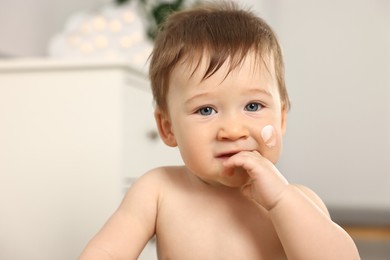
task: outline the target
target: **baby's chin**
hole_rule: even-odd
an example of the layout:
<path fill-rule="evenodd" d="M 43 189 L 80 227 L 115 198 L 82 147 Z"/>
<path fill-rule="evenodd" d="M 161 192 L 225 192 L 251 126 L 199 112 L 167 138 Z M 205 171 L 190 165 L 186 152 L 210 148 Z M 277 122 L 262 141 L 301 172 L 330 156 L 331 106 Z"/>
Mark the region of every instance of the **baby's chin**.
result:
<path fill-rule="evenodd" d="M 235 168 L 229 175 L 225 174 L 227 175 L 221 176 L 221 177 L 218 181 L 220 184 L 228 187 L 235 188 L 241 187 L 246 184 L 249 180 L 249 177 L 245 170 L 242 168 Z"/>
<path fill-rule="evenodd" d="M 213 176 L 213 177 L 206 180 L 203 179 L 204 182 L 210 184 L 208 185 L 217 186 L 223 186 L 231 188 L 239 188 L 246 184 L 249 180 L 249 177 L 245 170 L 241 168 L 237 168 L 229 172 L 225 172 L 217 176 Z"/>
<path fill-rule="evenodd" d="M 233 188 L 239 188 L 246 184 L 249 180 L 249 176 L 243 168 L 237 168 L 233 169 L 229 172 L 220 173 L 215 175 L 204 177 L 206 176 L 200 176 L 195 174 L 195 176 L 204 183 L 205 183 L 212 186 L 223 186 Z"/>

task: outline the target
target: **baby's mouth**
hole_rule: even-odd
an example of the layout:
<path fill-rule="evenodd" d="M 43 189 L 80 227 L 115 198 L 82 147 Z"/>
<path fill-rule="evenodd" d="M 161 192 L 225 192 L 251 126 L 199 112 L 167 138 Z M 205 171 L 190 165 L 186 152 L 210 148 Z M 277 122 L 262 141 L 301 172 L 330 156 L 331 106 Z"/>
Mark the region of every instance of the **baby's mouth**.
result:
<path fill-rule="evenodd" d="M 226 152 L 228 153 L 224 153 L 217 155 L 218 160 L 219 159 L 227 159 L 233 156 L 239 152 Z"/>

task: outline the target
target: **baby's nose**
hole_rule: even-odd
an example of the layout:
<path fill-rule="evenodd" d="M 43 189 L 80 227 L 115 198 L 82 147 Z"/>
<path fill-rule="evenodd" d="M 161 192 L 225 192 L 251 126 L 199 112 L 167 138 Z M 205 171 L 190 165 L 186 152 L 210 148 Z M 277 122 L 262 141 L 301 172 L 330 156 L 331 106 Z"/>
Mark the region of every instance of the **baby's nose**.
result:
<path fill-rule="evenodd" d="M 228 120 L 224 120 L 219 129 L 217 135 L 218 140 L 232 140 L 245 139 L 249 137 L 249 130 L 247 126 L 239 120 L 238 119 L 234 120 L 230 119 Z"/>

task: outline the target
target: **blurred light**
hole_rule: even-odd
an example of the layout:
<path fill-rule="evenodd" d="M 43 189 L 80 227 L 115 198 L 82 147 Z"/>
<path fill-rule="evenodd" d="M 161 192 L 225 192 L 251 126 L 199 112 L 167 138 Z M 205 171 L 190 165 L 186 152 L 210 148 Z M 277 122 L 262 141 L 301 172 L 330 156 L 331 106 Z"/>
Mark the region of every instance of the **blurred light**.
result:
<path fill-rule="evenodd" d="M 94 40 L 95 46 L 100 49 L 102 49 L 107 48 L 108 44 L 108 40 L 106 36 L 102 35 L 99 35 L 94 38 Z"/>
<path fill-rule="evenodd" d="M 115 19 L 111 21 L 110 20 L 109 27 L 112 32 L 116 32 L 116 33 L 121 31 L 122 29 L 122 24 L 119 20 Z"/>
<path fill-rule="evenodd" d="M 54 36 L 50 42 L 48 48 L 49 55 L 53 57 L 66 59 L 73 58 L 81 58 L 88 59 L 93 58 L 112 59 L 121 58 L 128 59 L 130 64 L 143 70 L 147 68 L 146 63 L 152 49 L 152 42 L 146 37 L 146 29 L 142 20 L 138 15 L 137 7 L 133 2 L 129 4 L 118 6 L 111 4 L 106 5 L 99 11 L 92 13 L 77 13 L 70 17 L 66 23 L 64 31 Z"/>
<path fill-rule="evenodd" d="M 99 16 L 94 17 L 92 23 L 94 27 L 97 31 L 101 31 L 105 29 L 106 29 L 107 25 L 107 23 L 106 18 L 101 15 L 97 15 Z"/>
<path fill-rule="evenodd" d="M 135 17 L 133 12 L 127 10 L 123 12 L 122 17 L 123 21 L 127 23 L 130 23 L 134 21 Z"/>

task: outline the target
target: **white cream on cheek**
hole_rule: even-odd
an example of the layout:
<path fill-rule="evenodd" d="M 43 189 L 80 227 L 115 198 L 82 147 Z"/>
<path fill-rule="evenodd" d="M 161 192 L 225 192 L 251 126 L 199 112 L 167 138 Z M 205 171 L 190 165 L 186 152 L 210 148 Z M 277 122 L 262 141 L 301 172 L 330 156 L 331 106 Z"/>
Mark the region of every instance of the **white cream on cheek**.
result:
<path fill-rule="evenodd" d="M 264 127 L 263 128 L 261 132 L 261 135 L 265 144 L 268 148 L 271 148 L 275 146 L 276 144 L 276 136 L 274 128 L 272 125 L 267 125 Z"/>

